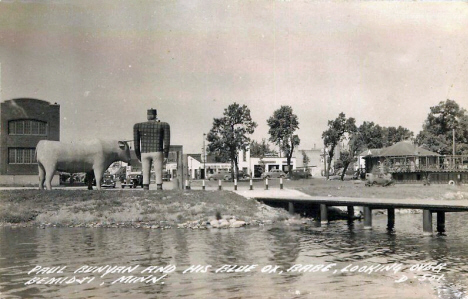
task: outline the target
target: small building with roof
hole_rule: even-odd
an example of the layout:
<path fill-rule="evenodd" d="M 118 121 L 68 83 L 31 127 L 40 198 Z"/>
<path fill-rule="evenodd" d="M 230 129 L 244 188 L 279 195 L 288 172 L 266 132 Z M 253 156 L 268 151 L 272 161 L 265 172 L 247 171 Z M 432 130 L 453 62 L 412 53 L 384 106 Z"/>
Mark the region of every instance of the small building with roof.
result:
<path fill-rule="evenodd" d="M 396 182 L 416 182 L 429 181 L 432 183 L 446 183 L 450 182 L 459 183 L 468 183 L 468 156 L 443 156 L 439 154 L 420 147 L 410 141 L 402 141 L 386 148 L 367 150 L 359 154 L 365 162 L 362 168 L 365 173 L 390 173 Z"/>

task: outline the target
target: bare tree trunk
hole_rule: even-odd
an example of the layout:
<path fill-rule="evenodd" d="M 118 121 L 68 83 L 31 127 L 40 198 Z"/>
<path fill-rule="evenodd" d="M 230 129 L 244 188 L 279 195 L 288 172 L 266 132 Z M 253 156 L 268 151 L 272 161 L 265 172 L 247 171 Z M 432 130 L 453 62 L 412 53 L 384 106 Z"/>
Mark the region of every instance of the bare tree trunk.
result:
<path fill-rule="evenodd" d="M 328 157 L 329 158 L 328 162 L 327 177 L 327 181 L 329 178 L 331 166 L 331 163 L 334 156 L 334 151 L 335 147 L 333 144 L 332 147 L 330 149 Z"/>
<path fill-rule="evenodd" d="M 234 161 L 235 166 L 234 171 L 234 176 L 237 181 L 239 178 L 238 162 L 237 156 Z"/>
<path fill-rule="evenodd" d="M 235 157 L 231 155 L 231 179 L 234 180 L 235 170 Z"/>
<path fill-rule="evenodd" d="M 343 166 L 343 171 L 341 175 L 341 180 L 344 181 L 344 177 L 346 172 L 348 168 L 350 163 L 348 162 L 346 162 L 343 164 L 344 168 Z"/>

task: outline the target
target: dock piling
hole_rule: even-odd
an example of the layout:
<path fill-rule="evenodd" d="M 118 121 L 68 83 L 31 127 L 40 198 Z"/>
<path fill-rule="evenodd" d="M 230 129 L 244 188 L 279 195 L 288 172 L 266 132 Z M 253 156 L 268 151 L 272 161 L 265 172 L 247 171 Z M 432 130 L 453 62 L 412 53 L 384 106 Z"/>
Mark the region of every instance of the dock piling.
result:
<path fill-rule="evenodd" d="M 364 211 L 364 229 L 372 229 L 372 211 L 370 207 L 365 206 L 363 209 Z"/>
<path fill-rule="evenodd" d="M 268 178 L 266 178 L 265 181 L 265 190 L 268 190 Z"/>
<path fill-rule="evenodd" d="M 440 234 L 444 234 L 445 232 L 445 212 L 441 211 L 438 211 L 437 214 L 437 232 Z"/>
<path fill-rule="evenodd" d="M 387 211 L 388 220 L 387 223 L 387 229 L 388 231 L 392 231 L 394 229 L 395 223 L 395 209 L 393 208 L 388 208 Z"/>
<path fill-rule="evenodd" d="M 347 206 L 347 212 L 348 218 L 348 222 L 353 222 L 354 218 L 354 206 Z"/>
<path fill-rule="evenodd" d="M 327 205 L 323 204 L 320 204 L 320 214 L 321 224 L 327 224 L 328 222 L 328 209 Z"/>
<path fill-rule="evenodd" d="M 205 184 L 205 180 L 203 180 L 202 183 L 202 190 L 205 190 L 206 189 Z"/>
<path fill-rule="evenodd" d="M 218 190 L 222 190 L 222 183 L 220 179 L 218 182 Z"/>
<path fill-rule="evenodd" d="M 253 182 L 251 178 L 250 181 L 250 190 L 253 190 Z"/>
<path fill-rule="evenodd" d="M 423 212 L 423 231 L 424 235 L 432 235 L 433 231 L 432 226 L 432 213 L 430 210 L 424 209 Z"/>
<path fill-rule="evenodd" d="M 237 179 L 234 179 L 234 190 L 237 190 Z"/>

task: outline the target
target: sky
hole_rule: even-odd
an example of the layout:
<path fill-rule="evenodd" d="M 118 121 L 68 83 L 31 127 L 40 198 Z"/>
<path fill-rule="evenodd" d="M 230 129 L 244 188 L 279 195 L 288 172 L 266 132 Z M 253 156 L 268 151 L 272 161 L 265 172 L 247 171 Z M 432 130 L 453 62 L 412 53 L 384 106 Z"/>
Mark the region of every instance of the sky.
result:
<path fill-rule="evenodd" d="M 365 121 L 372 121 L 382 126 L 405 126 L 417 134 L 421 129 L 431 107 L 450 98 L 468 110 L 468 2 L 354 1 L 339 2 L 307 1 L 121 1 L 117 0 L 95 1 L 39 1 L 2 0 L 0 4 L 1 101 L 22 97 L 37 98 L 61 105 L 61 141 L 68 142 L 97 138 L 131 140 L 133 124 L 146 120 L 146 109 L 156 108 L 160 119 L 171 124 L 172 145 L 184 145 L 184 153 L 201 153 L 204 134 L 209 131 L 215 117 L 221 117 L 225 108 L 235 102 L 247 105 L 258 126 L 251 138 L 258 141 L 268 137 L 267 119 L 283 105 L 290 105 L 299 120 L 300 149 L 322 147 L 321 133 L 327 128 L 327 121 L 336 118 L 340 112 L 356 119 L 358 125 Z"/>

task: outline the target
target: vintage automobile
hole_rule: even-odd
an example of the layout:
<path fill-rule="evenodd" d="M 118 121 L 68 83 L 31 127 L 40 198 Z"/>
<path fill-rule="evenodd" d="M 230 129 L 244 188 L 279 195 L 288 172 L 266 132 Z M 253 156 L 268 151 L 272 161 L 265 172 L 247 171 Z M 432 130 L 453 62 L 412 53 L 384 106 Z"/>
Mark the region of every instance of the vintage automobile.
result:
<path fill-rule="evenodd" d="M 366 173 L 366 186 L 371 186 L 376 185 L 383 186 L 387 186 L 391 185 L 395 183 L 393 179 L 391 174 L 386 174 L 382 173 L 376 174 L 370 173 Z"/>
<path fill-rule="evenodd" d="M 101 187 L 106 187 L 115 188 L 116 186 L 116 182 L 113 175 L 109 174 L 104 174 L 101 183 Z"/>
<path fill-rule="evenodd" d="M 263 179 L 270 178 L 285 178 L 286 176 L 286 175 L 282 170 L 278 169 L 272 169 L 269 171 L 265 172 L 261 174 L 261 178 Z"/>
<path fill-rule="evenodd" d="M 221 172 L 210 174 L 208 174 L 207 179 L 210 180 L 223 180 L 228 181 L 232 179 L 232 176 L 231 171 L 221 171 Z M 243 179 L 249 178 L 249 175 L 244 173 L 242 170 L 239 170 L 238 177 L 241 178 L 245 178 Z"/>
<path fill-rule="evenodd" d="M 308 169 L 300 168 L 302 169 L 293 169 L 291 172 L 291 178 L 294 179 L 307 179 L 313 177 Z"/>
<path fill-rule="evenodd" d="M 143 176 L 141 172 L 129 172 L 131 173 L 127 173 L 127 175 L 123 182 L 121 184 L 121 188 L 125 188 L 127 186 L 130 188 L 137 188 L 138 186 L 143 187 Z"/>
<path fill-rule="evenodd" d="M 116 187 L 116 182 L 113 175 L 109 174 L 104 174 L 101 181 L 101 187 L 114 188 Z M 96 186 L 96 180 L 93 175 L 92 184 L 94 186 Z M 87 185 L 87 178 L 84 179 L 84 180 Z"/>
<path fill-rule="evenodd" d="M 214 180 L 226 180 L 226 181 L 230 179 L 231 177 L 231 173 L 227 171 L 221 171 L 221 172 L 210 174 L 208 174 L 207 179 L 211 181 Z"/>

